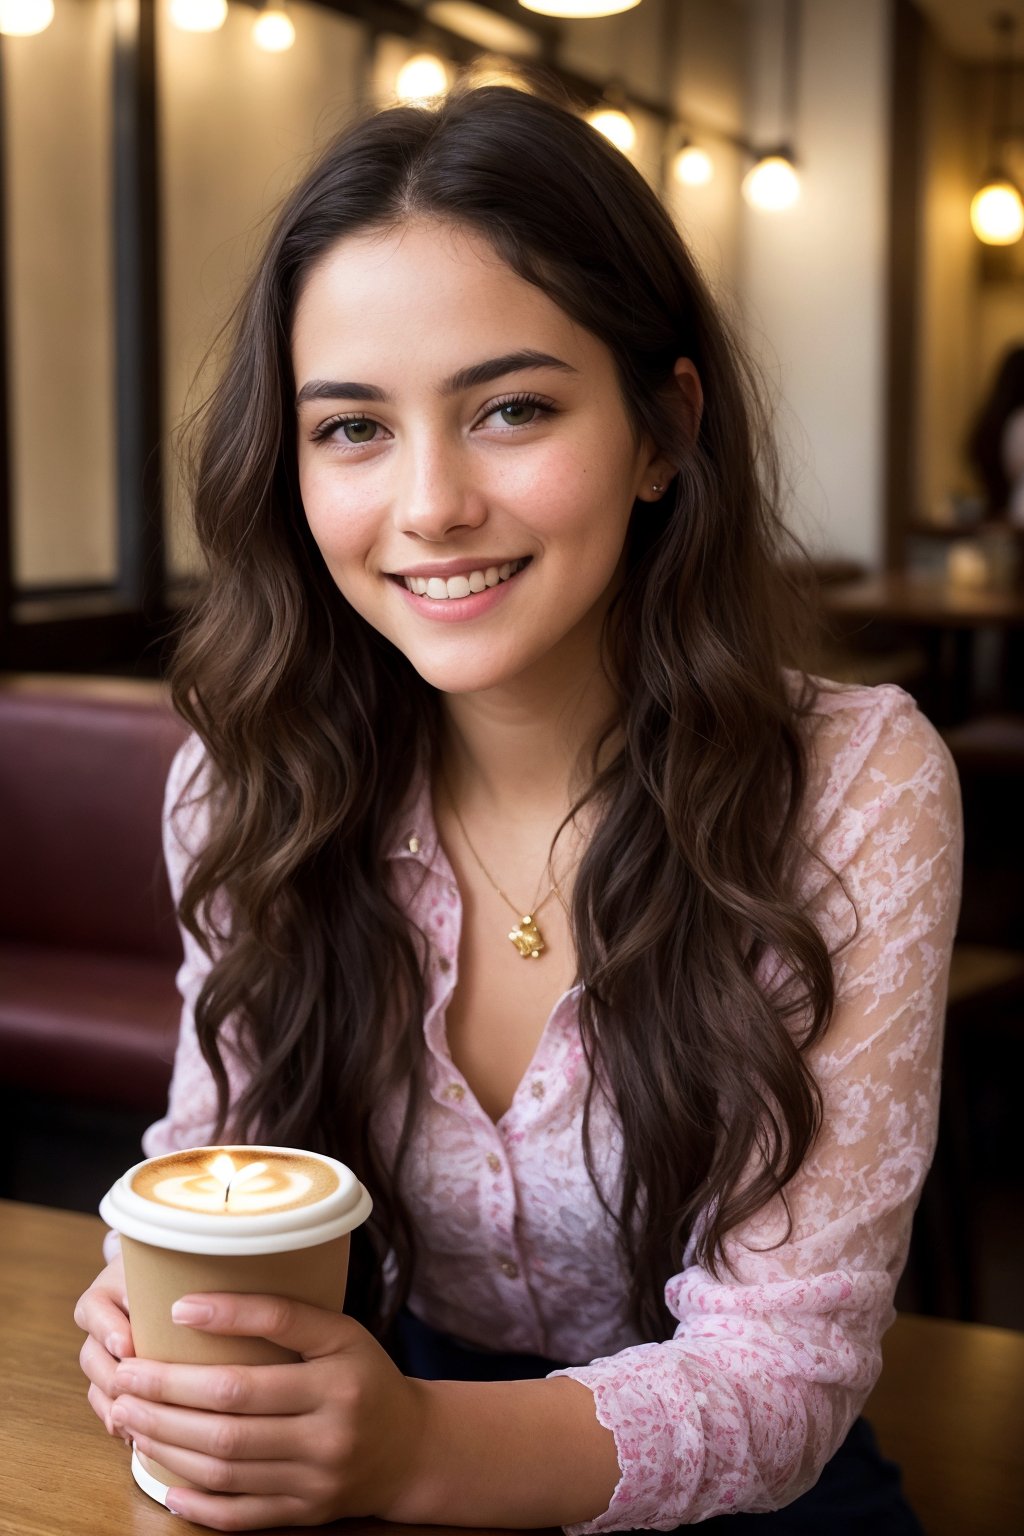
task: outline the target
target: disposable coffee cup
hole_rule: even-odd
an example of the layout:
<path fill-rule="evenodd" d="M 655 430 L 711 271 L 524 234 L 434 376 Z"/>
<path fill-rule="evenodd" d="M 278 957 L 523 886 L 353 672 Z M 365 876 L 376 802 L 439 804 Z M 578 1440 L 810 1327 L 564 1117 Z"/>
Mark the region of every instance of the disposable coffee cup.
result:
<path fill-rule="evenodd" d="M 373 1204 L 364 1186 L 344 1164 L 327 1156 L 285 1147 L 225 1146 L 188 1149 L 138 1163 L 121 1176 L 100 1203 L 100 1216 L 120 1234 L 134 1347 L 139 1358 L 178 1363 L 266 1365 L 294 1361 L 298 1356 L 266 1339 L 218 1335 L 172 1323 L 170 1306 L 183 1295 L 199 1292 L 268 1293 L 340 1313 L 345 1297 L 351 1231 L 368 1218 Z M 132 1470 L 139 1487 L 162 1504 L 170 1486 L 196 1486 L 133 1449 Z"/>

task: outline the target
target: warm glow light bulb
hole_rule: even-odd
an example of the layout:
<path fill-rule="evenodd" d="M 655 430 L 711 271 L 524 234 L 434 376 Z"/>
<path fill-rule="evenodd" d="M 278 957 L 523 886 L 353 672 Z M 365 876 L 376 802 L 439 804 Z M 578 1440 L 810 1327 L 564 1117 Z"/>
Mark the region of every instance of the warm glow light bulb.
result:
<path fill-rule="evenodd" d="M 274 8 L 260 11 L 253 24 L 252 33 L 253 41 L 260 49 L 269 53 L 283 52 L 291 48 L 295 41 L 295 28 L 288 14 L 280 9 Z"/>
<path fill-rule="evenodd" d="M 1005 180 L 991 181 L 975 195 L 971 202 L 970 219 L 974 234 L 984 243 L 994 245 L 1009 245 L 1018 241 L 1024 233 L 1024 206 L 1017 188 Z"/>
<path fill-rule="evenodd" d="M 400 102 L 411 103 L 429 101 L 443 95 L 448 89 L 448 71 L 443 61 L 435 55 L 428 53 L 412 55 L 399 69 L 396 79 L 396 94 Z"/>
<path fill-rule="evenodd" d="M 763 211 L 778 211 L 790 207 L 798 200 L 800 193 L 799 179 L 791 162 L 783 156 L 771 155 L 763 158 L 748 172 L 742 183 L 742 193 L 750 205 Z"/>
<path fill-rule="evenodd" d="M 616 148 L 627 154 L 634 148 L 636 141 L 636 128 L 631 118 L 623 111 L 613 108 L 600 108 L 588 114 L 587 119 L 591 126 L 606 137 Z"/>
<path fill-rule="evenodd" d="M 629 10 L 639 4 L 639 0 L 520 0 L 520 4 L 525 8 L 538 14 L 569 19 L 586 19 L 613 15 Z"/>
<path fill-rule="evenodd" d="M 228 8 L 227 0 L 171 0 L 170 13 L 173 24 L 181 30 L 196 32 L 212 32 L 221 28 L 227 18 Z"/>
<path fill-rule="evenodd" d="M 672 167 L 675 178 L 682 184 L 695 187 L 708 184 L 713 179 L 713 167 L 711 159 L 706 151 L 695 145 L 685 145 L 678 152 L 674 158 Z"/>
<path fill-rule="evenodd" d="M 50 25 L 54 16 L 54 0 L 0 0 L 0 33 L 12 36 L 31 36 L 42 32 Z"/>

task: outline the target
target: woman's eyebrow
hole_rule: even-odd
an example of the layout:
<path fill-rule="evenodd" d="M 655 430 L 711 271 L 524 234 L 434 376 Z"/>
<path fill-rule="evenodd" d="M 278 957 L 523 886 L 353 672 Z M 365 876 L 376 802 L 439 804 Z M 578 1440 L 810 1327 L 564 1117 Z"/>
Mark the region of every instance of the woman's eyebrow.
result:
<path fill-rule="evenodd" d="M 524 349 L 479 362 L 458 370 L 440 384 L 439 393 L 448 396 L 489 383 L 513 373 L 540 368 L 554 369 L 573 374 L 579 372 L 571 364 L 550 354 L 530 349 Z M 296 408 L 311 400 L 332 400 L 343 399 L 392 404 L 393 396 L 379 386 L 359 382 L 312 379 L 302 386 L 296 397 Z"/>

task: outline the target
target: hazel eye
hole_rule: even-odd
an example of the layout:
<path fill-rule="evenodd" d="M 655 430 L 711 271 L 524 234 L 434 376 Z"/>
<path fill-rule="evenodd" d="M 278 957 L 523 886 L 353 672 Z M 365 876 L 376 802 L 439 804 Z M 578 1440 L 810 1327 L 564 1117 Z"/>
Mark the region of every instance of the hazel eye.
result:
<path fill-rule="evenodd" d="M 377 429 L 377 423 L 365 418 L 355 418 L 340 423 L 340 427 L 347 441 L 355 445 L 361 445 L 371 442 Z"/>
<path fill-rule="evenodd" d="M 498 412 L 506 424 L 510 426 L 518 426 L 527 425 L 535 419 L 539 408 L 536 403 L 526 400 L 509 402 L 499 407 Z"/>

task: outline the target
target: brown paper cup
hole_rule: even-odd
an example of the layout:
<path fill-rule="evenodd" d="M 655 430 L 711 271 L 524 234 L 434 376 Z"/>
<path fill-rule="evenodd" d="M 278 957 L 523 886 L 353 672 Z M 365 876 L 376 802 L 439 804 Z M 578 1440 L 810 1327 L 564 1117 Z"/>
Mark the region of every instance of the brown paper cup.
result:
<path fill-rule="evenodd" d="M 122 1237 L 125 1277 L 134 1345 L 138 1358 L 177 1363 L 261 1365 L 294 1362 L 298 1355 L 263 1338 L 217 1335 L 172 1322 L 171 1305 L 185 1294 L 217 1291 L 280 1296 L 337 1312 L 342 1311 L 347 1277 L 350 1240 L 348 1234 L 315 1247 L 290 1252 L 247 1256 L 228 1256 L 193 1254 L 163 1249 Z M 196 1485 L 137 1452 L 142 1468 L 165 1487 Z"/>

